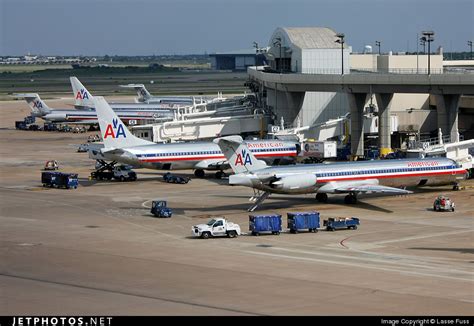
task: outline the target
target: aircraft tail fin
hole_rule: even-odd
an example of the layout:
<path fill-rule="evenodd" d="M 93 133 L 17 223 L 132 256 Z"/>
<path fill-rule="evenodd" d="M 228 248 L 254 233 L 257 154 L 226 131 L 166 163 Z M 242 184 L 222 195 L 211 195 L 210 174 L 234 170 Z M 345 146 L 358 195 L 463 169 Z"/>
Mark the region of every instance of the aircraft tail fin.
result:
<path fill-rule="evenodd" d="M 75 106 L 82 107 L 94 107 L 93 97 L 90 93 L 84 86 L 76 77 L 72 76 L 70 79 L 71 84 L 75 100 Z"/>
<path fill-rule="evenodd" d="M 214 143 L 217 143 L 230 165 L 232 169 L 236 174 L 255 171 L 265 168 L 266 164 L 263 162 L 258 160 L 248 148 L 244 142 L 241 136 L 226 136 L 214 140 Z"/>
<path fill-rule="evenodd" d="M 35 116 L 43 116 L 51 112 L 51 110 L 47 105 L 40 97 L 37 93 L 23 93 L 19 94 L 14 94 L 15 97 L 20 98 L 24 98 Z"/>
<path fill-rule="evenodd" d="M 137 93 L 138 98 L 138 102 L 145 102 L 151 98 L 152 96 L 148 91 L 144 85 L 145 84 L 129 84 L 125 85 L 121 85 L 121 87 L 128 88 L 134 88 Z"/>
<path fill-rule="evenodd" d="M 133 135 L 112 109 L 105 99 L 102 97 L 95 97 L 93 100 L 93 104 L 95 108 L 105 148 L 108 149 L 117 149 L 145 145 L 155 144 L 155 143 L 139 138 Z"/>

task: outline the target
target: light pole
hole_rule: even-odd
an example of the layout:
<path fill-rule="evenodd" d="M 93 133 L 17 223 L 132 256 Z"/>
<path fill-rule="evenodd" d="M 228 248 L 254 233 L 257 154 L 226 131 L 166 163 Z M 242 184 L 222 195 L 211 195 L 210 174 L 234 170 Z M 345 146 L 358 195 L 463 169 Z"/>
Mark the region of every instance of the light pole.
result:
<path fill-rule="evenodd" d="M 343 53 L 344 43 L 344 37 L 345 37 L 344 33 L 339 33 L 335 36 L 339 38 L 334 42 L 342 44 L 341 45 L 341 65 L 342 69 L 341 71 L 341 75 L 344 75 L 344 58 Z"/>
<path fill-rule="evenodd" d="M 256 48 L 255 63 L 256 71 L 257 69 L 257 63 L 258 51 L 259 47 L 258 49 L 258 44 L 257 42 L 253 42 L 253 46 Z"/>
<path fill-rule="evenodd" d="M 422 34 L 423 34 L 425 38 L 425 42 L 428 42 L 428 75 L 430 75 L 430 44 L 434 39 L 434 32 L 432 31 L 423 31 Z"/>
<path fill-rule="evenodd" d="M 280 37 L 276 37 L 278 38 L 275 38 L 275 42 L 273 44 L 274 46 L 278 46 L 279 48 L 279 59 L 278 64 L 280 73 L 282 73 L 282 66 L 281 49 L 281 41 L 282 41 Z"/>
<path fill-rule="evenodd" d="M 473 43 L 472 41 L 467 41 L 467 43 L 470 48 L 470 58 L 472 61 L 473 57 L 473 53 L 472 55 L 473 49 L 472 51 Z"/>
<path fill-rule="evenodd" d="M 378 48 L 378 53 L 380 56 L 381 52 L 381 41 L 375 41 L 375 44 Z"/>
<path fill-rule="evenodd" d="M 425 38 L 424 36 L 420 38 L 420 45 L 424 46 L 423 47 L 423 54 L 426 54 L 426 36 Z"/>

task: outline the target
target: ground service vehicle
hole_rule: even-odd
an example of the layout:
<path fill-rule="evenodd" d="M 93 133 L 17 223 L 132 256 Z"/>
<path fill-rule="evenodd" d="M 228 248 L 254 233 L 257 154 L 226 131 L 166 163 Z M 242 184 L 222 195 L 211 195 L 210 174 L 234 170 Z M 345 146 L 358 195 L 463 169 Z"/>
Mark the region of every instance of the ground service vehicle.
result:
<path fill-rule="evenodd" d="M 210 237 L 226 236 L 230 238 L 233 238 L 241 234 L 241 230 L 239 225 L 232 222 L 227 221 L 224 217 L 218 217 L 210 220 L 207 224 L 201 224 L 192 226 L 192 235 L 196 237 L 200 237 L 206 239 Z"/>
<path fill-rule="evenodd" d="M 114 179 L 122 181 L 133 181 L 137 180 L 137 175 L 130 167 L 122 165 L 117 165 L 119 166 L 114 166 L 112 170 L 99 169 L 91 173 L 91 179 L 104 180 L 110 180 Z"/>
<path fill-rule="evenodd" d="M 77 148 L 77 152 L 87 152 L 88 150 L 88 144 L 86 143 L 82 144 L 80 144 Z"/>
<path fill-rule="evenodd" d="M 15 128 L 19 130 L 27 130 L 27 124 L 23 121 L 15 121 Z"/>
<path fill-rule="evenodd" d="M 43 187 L 52 187 L 61 188 L 63 187 L 67 189 L 73 188 L 76 189 L 78 185 L 78 175 L 74 173 L 51 172 L 42 172 L 42 179 L 41 179 Z"/>
<path fill-rule="evenodd" d="M 439 195 L 435 200 L 433 206 L 433 210 L 436 211 L 453 211 L 453 213 L 455 209 L 455 205 L 454 203 L 448 196 L 444 195 Z"/>
<path fill-rule="evenodd" d="M 50 160 L 45 163 L 44 170 L 57 170 L 59 169 L 59 165 L 57 161 L 55 160 Z"/>
<path fill-rule="evenodd" d="M 15 121 L 15 128 L 21 130 L 38 130 L 39 128 L 36 124 L 36 127 L 37 129 L 34 129 L 35 127 L 31 127 L 31 124 L 35 123 L 35 117 L 33 116 L 28 116 L 24 118 L 23 121 Z"/>
<path fill-rule="evenodd" d="M 320 227 L 320 216 L 319 212 L 288 212 L 287 215 L 287 226 L 290 230 L 291 233 L 298 233 L 299 230 L 306 229 L 310 232 L 318 232 L 318 228 Z"/>
<path fill-rule="evenodd" d="M 314 162 L 318 163 L 330 158 L 337 158 L 337 141 L 307 141 L 309 142 L 304 142 L 302 147 L 303 151 L 299 154 L 302 156 L 309 162 Z"/>
<path fill-rule="evenodd" d="M 167 202 L 163 200 L 154 200 L 156 201 L 152 201 L 151 213 L 156 217 L 163 217 L 167 218 L 172 217 L 172 209 L 168 207 L 167 206 Z"/>
<path fill-rule="evenodd" d="M 101 140 L 99 135 L 97 134 L 95 135 L 89 135 L 87 141 L 88 142 L 99 142 Z"/>
<path fill-rule="evenodd" d="M 357 218 L 353 217 L 351 218 L 328 218 L 330 219 L 324 221 L 323 226 L 325 226 L 327 231 L 334 231 L 340 229 L 357 229 L 357 225 L 359 225 L 361 221 Z"/>
<path fill-rule="evenodd" d="M 163 177 L 164 181 L 168 182 L 169 183 L 187 184 L 190 180 L 190 178 L 181 176 L 174 175 L 168 172 L 169 173 L 164 174 Z"/>
<path fill-rule="evenodd" d="M 44 123 L 43 127 L 43 131 L 58 131 L 58 126 L 56 124 L 52 123 Z"/>
<path fill-rule="evenodd" d="M 249 229 L 253 235 L 258 236 L 262 232 L 270 232 L 273 234 L 279 235 L 282 229 L 281 215 L 276 214 L 274 215 L 249 215 Z"/>

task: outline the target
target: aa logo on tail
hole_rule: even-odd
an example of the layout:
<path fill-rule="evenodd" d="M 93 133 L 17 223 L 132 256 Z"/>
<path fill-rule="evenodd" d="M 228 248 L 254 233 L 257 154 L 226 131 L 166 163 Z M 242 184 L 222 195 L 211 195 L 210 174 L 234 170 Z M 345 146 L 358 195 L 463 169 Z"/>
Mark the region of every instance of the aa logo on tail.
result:
<path fill-rule="evenodd" d="M 39 109 L 43 108 L 43 106 L 41 102 L 42 101 L 36 100 L 34 100 L 33 103 L 33 108 L 37 108 Z"/>
<path fill-rule="evenodd" d="M 141 88 L 140 91 L 141 95 L 145 97 L 147 96 L 147 91 L 146 93 L 145 89 Z"/>
<path fill-rule="evenodd" d="M 235 163 L 236 166 L 249 164 L 252 165 L 252 161 L 249 153 L 244 149 L 245 150 L 242 150 L 241 154 L 239 153 L 236 158 Z"/>
<path fill-rule="evenodd" d="M 124 138 L 126 138 L 126 136 L 123 124 L 119 123 L 117 119 L 113 119 L 113 124 L 108 124 L 103 138 L 105 139 L 110 136 L 113 138 L 118 138 L 121 136 Z"/>
<path fill-rule="evenodd" d="M 86 99 L 90 99 L 89 96 L 88 92 L 84 89 L 81 89 L 81 90 L 77 92 L 76 99 L 80 99 L 82 100 Z"/>

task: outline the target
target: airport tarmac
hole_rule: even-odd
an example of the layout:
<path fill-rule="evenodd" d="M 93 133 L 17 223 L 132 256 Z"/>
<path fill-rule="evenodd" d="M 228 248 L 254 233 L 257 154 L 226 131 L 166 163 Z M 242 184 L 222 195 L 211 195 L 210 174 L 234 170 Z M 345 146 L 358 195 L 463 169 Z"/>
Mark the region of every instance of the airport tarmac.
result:
<path fill-rule="evenodd" d="M 189 184 L 167 184 L 162 181 L 163 171 L 138 170 L 138 181 L 129 183 L 88 181 L 94 164 L 85 153 L 77 153 L 72 145 L 83 143 L 91 133 L 83 134 L 14 130 L 14 122 L 30 113 L 25 102 L 12 101 L 0 103 L 0 314 L 5 315 L 375 315 L 474 315 L 474 224 L 474 179 L 463 182 L 467 189 L 455 192 L 449 187 L 426 188 L 406 196 L 361 196 L 358 205 L 350 206 L 344 204 L 343 196 L 331 196 L 328 204 L 317 203 L 312 196 L 271 196 L 255 214 L 278 213 L 283 215 L 283 226 L 286 231 L 286 212 L 315 210 L 321 212 L 321 221 L 330 217 L 360 217 L 360 229 L 327 232 L 253 236 L 243 235 L 237 238 L 194 239 L 190 237 L 192 225 L 207 222 L 209 216 L 225 216 L 248 233 L 248 199 L 252 192 L 248 188 L 227 186 L 225 180 L 193 178 Z M 58 159 L 62 171 L 79 173 L 80 185 L 76 190 L 45 189 L 40 186 L 40 174 L 45 160 Z M 150 200 L 163 197 L 174 211 L 173 218 L 155 219 L 149 212 Z M 456 204 L 456 212 L 433 212 L 432 203 L 439 193 L 448 194 Z M 65 102 L 51 100 L 47 103 L 53 107 Z M 177 174 L 192 176 L 192 171 L 177 171 Z"/>

